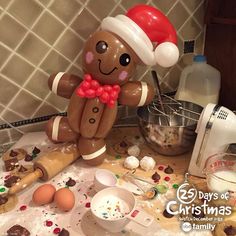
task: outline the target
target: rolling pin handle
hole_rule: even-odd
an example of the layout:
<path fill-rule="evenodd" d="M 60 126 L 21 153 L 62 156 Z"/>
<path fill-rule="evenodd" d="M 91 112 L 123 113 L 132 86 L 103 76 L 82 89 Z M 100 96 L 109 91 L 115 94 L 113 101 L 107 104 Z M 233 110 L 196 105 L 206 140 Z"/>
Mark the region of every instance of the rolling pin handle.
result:
<path fill-rule="evenodd" d="M 37 168 L 35 171 L 29 174 L 22 178 L 22 179 L 9 189 L 8 194 L 8 195 L 12 195 L 17 193 L 24 189 L 36 181 L 43 176 L 43 172 L 39 169 Z"/>

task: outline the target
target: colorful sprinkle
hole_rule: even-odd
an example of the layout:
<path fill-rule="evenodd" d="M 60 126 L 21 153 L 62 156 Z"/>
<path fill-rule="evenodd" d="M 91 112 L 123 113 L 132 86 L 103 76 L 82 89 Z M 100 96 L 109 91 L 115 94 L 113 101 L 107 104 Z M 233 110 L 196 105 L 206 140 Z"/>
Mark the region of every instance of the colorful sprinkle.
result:
<path fill-rule="evenodd" d="M 159 166 L 158 169 L 159 170 L 161 171 L 165 169 L 164 168 L 163 166 Z"/>
<path fill-rule="evenodd" d="M 179 187 L 179 185 L 178 184 L 174 184 L 171 186 L 175 189 L 178 189 Z"/>
<path fill-rule="evenodd" d="M 166 181 L 169 181 L 170 179 L 171 178 L 167 176 L 163 179 Z"/>
<path fill-rule="evenodd" d="M 121 177 L 117 174 L 115 175 L 118 180 L 119 178 Z"/>
<path fill-rule="evenodd" d="M 3 187 L 1 189 L 0 187 L 0 192 L 5 192 L 6 189 Z"/>
<path fill-rule="evenodd" d="M 85 205 L 86 208 L 90 208 L 90 202 L 87 202 Z"/>
<path fill-rule="evenodd" d="M 158 185 L 155 187 L 159 193 L 163 194 L 167 192 L 168 188 L 166 185 Z"/>
<path fill-rule="evenodd" d="M 86 200 L 88 198 L 86 194 L 83 194 Z"/>
<path fill-rule="evenodd" d="M 120 155 L 116 155 L 115 158 L 116 159 L 121 159 L 121 156 Z"/>
<path fill-rule="evenodd" d="M 53 224 L 53 222 L 49 220 L 46 221 L 46 226 L 49 227 L 51 227 Z"/>
<path fill-rule="evenodd" d="M 61 230 L 60 231 L 60 227 L 59 229 L 58 227 L 54 229 L 53 232 L 55 234 L 59 234 Z"/>
<path fill-rule="evenodd" d="M 27 209 L 27 206 L 26 205 L 22 205 L 19 209 L 21 210 L 19 211 L 23 211 Z"/>

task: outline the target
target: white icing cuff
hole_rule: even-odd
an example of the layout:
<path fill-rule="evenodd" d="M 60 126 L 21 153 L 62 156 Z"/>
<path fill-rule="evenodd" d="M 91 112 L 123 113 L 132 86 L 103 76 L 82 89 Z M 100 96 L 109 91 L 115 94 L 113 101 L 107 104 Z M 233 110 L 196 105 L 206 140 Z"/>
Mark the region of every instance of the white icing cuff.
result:
<path fill-rule="evenodd" d="M 53 81 L 52 88 L 52 92 L 55 92 L 53 93 L 57 94 L 58 85 L 62 77 L 65 73 L 63 72 L 59 72 L 55 77 Z"/>
<path fill-rule="evenodd" d="M 141 95 L 140 102 L 139 100 L 138 106 L 143 106 L 145 103 L 147 98 L 148 92 L 148 88 L 147 83 L 143 82 L 141 82 L 141 87 L 142 85 L 141 90 L 142 88 Z"/>
<path fill-rule="evenodd" d="M 90 160 L 95 158 L 99 156 L 105 152 L 106 150 L 106 145 L 102 147 L 102 148 L 95 152 L 87 155 L 82 155 L 83 159 L 86 160 Z"/>
<path fill-rule="evenodd" d="M 59 129 L 60 121 L 62 118 L 62 116 L 58 116 L 54 119 L 53 123 L 52 134 L 52 140 L 57 141 L 58 139 Z"/>

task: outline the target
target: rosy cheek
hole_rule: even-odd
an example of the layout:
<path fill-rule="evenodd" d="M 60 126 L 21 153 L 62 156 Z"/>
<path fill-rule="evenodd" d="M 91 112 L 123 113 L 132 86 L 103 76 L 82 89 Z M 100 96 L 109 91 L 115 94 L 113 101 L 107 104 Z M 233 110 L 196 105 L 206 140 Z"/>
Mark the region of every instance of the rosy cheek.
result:
<path fill-rule="evenodd" d="M 122 81 L 126 79 L 128 75 L 129 74 L 125 71 L 123 71 L 119 74 L 119 78 L 118 76 L 119 80 L 121 80 Z"/>
<path fill-rule="evenodd" d="M 93 53 L 89 51 L 89 52 L 86 53 L 85 58 L 87 64 L 89 64 L 93 61 L 94 57 Z"/>

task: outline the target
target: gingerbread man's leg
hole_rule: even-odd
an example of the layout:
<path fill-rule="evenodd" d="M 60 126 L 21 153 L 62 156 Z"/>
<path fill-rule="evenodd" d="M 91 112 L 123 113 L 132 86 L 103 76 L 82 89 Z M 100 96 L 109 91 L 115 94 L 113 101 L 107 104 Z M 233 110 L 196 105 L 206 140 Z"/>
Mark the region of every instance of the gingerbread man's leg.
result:
<path fill-rule="evenodd" d="M 73 131 L 70 127 L 67 117 L 59 116 L 55 116 L 57 117 L 52 117 L 48 122 L 46 128 L 46 133 L 50 140 L 55 143 L 64 142 L 75 141 L 78 139 L 79 135 L 79 134 Z"/>
<path fill-rule="evenodd" d="M 85 138 L 81 136 L 79 139 L 78 144 L 78 148 L 83 159 L 90 165 L 98 165 L 102 163 L 106 155 L 106 145 L 104 139 L 92 138 Z"/>

